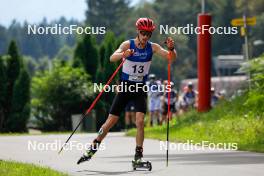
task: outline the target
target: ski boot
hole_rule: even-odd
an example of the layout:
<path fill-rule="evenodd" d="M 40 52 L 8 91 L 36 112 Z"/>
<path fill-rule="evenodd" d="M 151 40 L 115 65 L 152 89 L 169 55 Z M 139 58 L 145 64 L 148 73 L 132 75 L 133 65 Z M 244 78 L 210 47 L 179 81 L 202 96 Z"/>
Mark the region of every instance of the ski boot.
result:
<path fill-rule="evenodd" d="M 77 164 L 79 164 L 86 161 L 89 161 L 92 157 L 97 151 L 99 148 L 99 146 L 101 142 L 96 140 L 96 139 L 92 142 L 94 143 L 90 146 L 89 150 L 85 151 L 85 152 L 81 158 L 77 161 Z"/>
<path fill-rule="evenodd" d="M 139 168 L 142 169 L 140 168 L 146 169 L 150 171 L 152 170 L 152 165 L 150 161 L 146 161 L 142 159 L 143 155 L 142 152 L 143 154 L 143 148 L 138 146 L 136 148 L 136 152 L 134 158 L 134 160 L 132 160 L 132 164 L 133 170 L 137 170 L 135 169 Z"/>

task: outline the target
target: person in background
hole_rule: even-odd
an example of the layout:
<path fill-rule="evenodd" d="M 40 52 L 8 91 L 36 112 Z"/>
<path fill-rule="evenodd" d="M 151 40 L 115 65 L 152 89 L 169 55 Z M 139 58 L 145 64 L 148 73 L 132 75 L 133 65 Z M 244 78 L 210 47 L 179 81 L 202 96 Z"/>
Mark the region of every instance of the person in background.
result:
<path fill-rule="evenodd" d="M 176 109 L 176 103 L 178 100 L 178 93 L 174 88 L 174 83 L 172 82 L 169 84 L 171 85 L 170 100 L 170 109 L 171 115 L 170 113 L 170 118 L 172 118 L 172 115 L 176 113 L 177 112 Z M 165 91 L 163 97 L 162 101 L 162 105 L 163 111 L 162 109 L 162 114 L 161 125 L 164 121 L 165 123 L 167 118 L 168 112 L 168 97 L 169 93 Z"/>
<path fill-rule="evenodd" d="M 220 100 L 224 100 L 226 96 L 226 90 L 224 89 L 222 90 L 218 93 L 219 97 Z"/>
<path fill-rule="evenodd" d="M 219 97 L 217 94 L 216 96 L 215 89 L 214 87 L 211 87 L 211 107 L 214 107 L 217 103 L 219 99 Z"/>
<path fill-rule="evenodd" d="M 160 112 L 160 98 L 161 94 L 158 87 L 162 85 L 156 80 L 156 78 L 155 74 L 150 74 L 149 76 L 149 80 L 148 84 L 149 88 L 148 96 L 149 104 L 148 102 L 150 114 L 150 123 L 152 127 L 155 124 L 159 124 L 159 122 L 160 116 L 159 118 Z"/>
<path fill-rule="evenodd" d="M 186 93 L 185 91 L 183 96 L 184 106 L 185 104 L 184 108 L 185 112 L 188 108 L 193 107 L 194 107 L 195 104 L 196 94 L 193 88 L 193 83 L 191 82 L 189 82 L 187 86 L 187 88 Z"/>

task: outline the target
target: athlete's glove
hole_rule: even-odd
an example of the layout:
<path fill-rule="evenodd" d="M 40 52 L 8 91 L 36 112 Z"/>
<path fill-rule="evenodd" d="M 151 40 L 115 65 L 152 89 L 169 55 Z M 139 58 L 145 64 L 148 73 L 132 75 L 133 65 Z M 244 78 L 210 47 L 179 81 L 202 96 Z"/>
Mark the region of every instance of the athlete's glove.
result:
<path fill-rule="evenodd" d="M 127 49 L 127 50 L 123 52 L 123 58 L 126 58 L 134 54 L 134 50 L 132 49 Z"/>
<path fill-rule="evenodd" d="M 175 50 L 174 49 L 174 40 L 170 37 L 167 38 L 165 44 L 166 42 L 167 48 L 171 51 Z"/>

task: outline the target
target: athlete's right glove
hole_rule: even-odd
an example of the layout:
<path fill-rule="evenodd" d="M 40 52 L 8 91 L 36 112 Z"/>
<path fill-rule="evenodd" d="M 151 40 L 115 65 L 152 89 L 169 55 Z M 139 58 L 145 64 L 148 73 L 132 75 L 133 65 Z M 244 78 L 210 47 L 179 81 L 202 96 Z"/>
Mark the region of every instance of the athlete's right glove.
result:
<path fill-rule="evenodd" d="M 126 58 L 134 54 L 134 49 L 127 49 L 127 50 L 123 52 L 123 58 Z"/>

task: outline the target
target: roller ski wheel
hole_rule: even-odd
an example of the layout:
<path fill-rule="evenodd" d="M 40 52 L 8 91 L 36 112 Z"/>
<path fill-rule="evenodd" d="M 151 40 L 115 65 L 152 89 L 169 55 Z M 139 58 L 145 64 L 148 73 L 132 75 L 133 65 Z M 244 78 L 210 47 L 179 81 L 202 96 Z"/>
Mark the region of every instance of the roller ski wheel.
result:
<path fill-rule="evenodd" d="M 152 169 L 152 165 L 150 161 L 146 161 L 139 159 L 141 160 L 132 160 L 132 166 L 134 171 L 138 169 L 138 168 L 141 169 L 147 169 L 149 171 L 153 170 Z"/>

